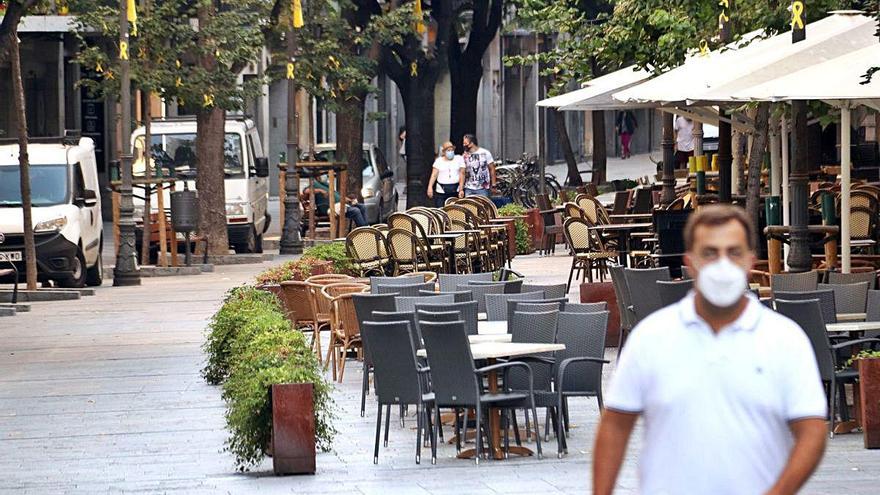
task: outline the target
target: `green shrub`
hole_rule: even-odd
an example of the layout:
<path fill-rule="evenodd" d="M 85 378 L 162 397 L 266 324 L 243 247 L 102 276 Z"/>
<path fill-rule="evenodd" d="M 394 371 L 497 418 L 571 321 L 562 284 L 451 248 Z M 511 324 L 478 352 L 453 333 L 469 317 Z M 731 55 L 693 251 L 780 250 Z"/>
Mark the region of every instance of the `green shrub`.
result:
<path fill-rule="evenodd" d="M 278 266 L 270 268 L 257 275 L 256 279 L 256 283 L 261 285 L 268 284 L 277 284 L 284 281 L 300 280 L 301 281 L 306 279 L 313 274 L 314 269 L 318 264 L 322 264 L 319 260 L 312 258 L 303 258 L 295 260 L 288 261 Z"/>
<path fill-rule="evenodd" d="M 266 331 L 258 335 L 242 350 L 240 358 L 235 363 L 227 380 L 223 385 L 223 396 L 227 403 L 226 420 L 230 435 L 225 448 L 235 456 L 238 469 L 245 470 L 258 464 L 267 453 L 272 435 L 272 407 L 270 393 L 272 384 L 309 383 L 314 384 L 314 401 L 316 444 L 323 452 L 329 449 L 336 431 L 332 424 L 334 417 L 330 386 L 323 377 L 320 366 L 304 335 L 299 332 L 291 332 L 289 328 Z"/>
<path fill-rule="evenodd" d="M 243 286 L 229 290 L 221 307 L 211 320 L 203 349 L 207 355 L 207 364 L 201 373 L 207 382 L 215 385 L 220 383 L 227 377 L 233 356 L 257 334 L 268 330 L 281 329 L 290 329 L 290 325 L 284 314 L 280 302 L 274 294 L 248 286 Z"/>
<path fill-rule="evenodd" d="M 304 259 L 312 259 L 333 261 L 333 273 L 353 274 L 353 266 L 351 258 L 347 255 L 344 242 L 331 242 L 333 243 L 319 244 L 311 247 L 305 250 L 302 257 Z"/>
<path fill-rule="evenodd" d="M 533 252 L 532 240 L 526 222 L 520 219 L 515 220 L 516 244 L 516 250 L 517 254 L 529 254 Z M 510 203 L 498 209 L 499 216 L 514 216 L 526 214 L 526 209 L 521 205 Z"/>

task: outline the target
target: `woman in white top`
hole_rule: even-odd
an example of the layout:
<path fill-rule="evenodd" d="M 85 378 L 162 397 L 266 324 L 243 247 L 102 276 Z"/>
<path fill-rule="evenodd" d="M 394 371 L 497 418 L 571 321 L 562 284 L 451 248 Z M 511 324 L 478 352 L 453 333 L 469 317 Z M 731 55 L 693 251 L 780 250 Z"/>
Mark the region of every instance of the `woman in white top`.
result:
<path fill-rule="evenodd" d="M 448 198 L 458 196 L 463 196 L 465 176 L 464 172 L 465 164 L 461 156 L 455 154 L 454 145 L 448 141 L 443 144 L 440 156 L 435 160 L 427 191 L 428 198 L 433 198 L 436 207 L 442 207 Z"/>

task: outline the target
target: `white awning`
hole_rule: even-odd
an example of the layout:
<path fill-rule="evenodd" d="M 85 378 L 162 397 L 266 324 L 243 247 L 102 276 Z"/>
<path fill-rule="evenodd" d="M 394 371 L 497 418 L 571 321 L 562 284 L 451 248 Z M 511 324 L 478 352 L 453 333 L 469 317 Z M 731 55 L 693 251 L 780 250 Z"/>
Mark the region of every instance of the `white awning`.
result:
<path fill-rule="evenodd" d="M 535 106 L 557 108 L 561 110 L 602 110 L 620 108 L 632 108 L 639 105 L 624 104 L 615 100 L 610 96 L 615 92 L 623 90 L 648 79 L 650 75 L 648 71 L 637 69 L 634 65 L 591 80 L 585 83 L 581 89 L 539 101 Z"/>

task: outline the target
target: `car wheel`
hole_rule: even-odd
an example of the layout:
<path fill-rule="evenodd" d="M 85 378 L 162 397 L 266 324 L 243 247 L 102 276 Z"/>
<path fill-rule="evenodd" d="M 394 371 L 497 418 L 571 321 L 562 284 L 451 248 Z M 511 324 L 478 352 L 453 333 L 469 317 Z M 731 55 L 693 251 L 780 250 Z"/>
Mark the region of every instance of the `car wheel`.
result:
<path fill-rule="evenodd" d="M 87 270 L 86 279 L 86 285 L 91 286 L 101 286 L 103 281 L 103 271 L 102 252 L 99 250 L 95 265 Z"/>
<path fill-rule="evenodd" d="M 254 253 L 263 253 L 263 234 L 261 234 L 257 235 L 255 232 L 254 237 L 255 241 L 254 242 Z"/>
<path fill-rule="evenodd" d="M 72 274 L 68 277 L 59 281 L 59 286 L 67 288 L 81 288 L 85 286 L 86 278 L 86 268 L 84 256 L 80 248 L 78 249 L 76 255 L 73 259 Z"/>

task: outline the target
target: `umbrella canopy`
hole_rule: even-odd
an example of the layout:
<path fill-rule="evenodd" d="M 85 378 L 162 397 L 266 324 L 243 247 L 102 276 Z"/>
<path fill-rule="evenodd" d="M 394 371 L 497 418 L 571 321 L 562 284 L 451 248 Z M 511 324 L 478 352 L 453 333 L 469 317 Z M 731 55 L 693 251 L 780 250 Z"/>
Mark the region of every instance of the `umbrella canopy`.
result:
<path fill-rule="evenodd" d="M 542 107 L 558 108 L 560 110 L 570 111 L 607 110 L 622 108 L 633 108 L 643 105 L 622 103 L 613 99 L 611 95 L 616 92 L 630 87 L 646 80 L 652 75 L 648 71 L 638 69 L 634 66 L 630 66 L 586 82 L 581 89 L 539 101 L 535 106 Z"/>
<path fill-rule="evenodd" d="M 798 43 L 792 43 L 790 33 L 784 33 L 764 39 L 757 39 L 757 32 L 744 37 L 753 41 L 741 47 L 728 47 L 692 57 L 682 65 L 644 83 L 613 94 L 614 99 L 624 103 L 636 103 L 655 102 L 664 105 L 704 105 L 721 102 L 732 101 L 731 96 L 737 89 L 751 86 L 789 74 L 809 64 L 826 61 L 878 42 L 874 36 L 876 27 L 875 20 L 870 17 L 850 12 L 834 14 L 807 26 L 808 38 Z"/>

